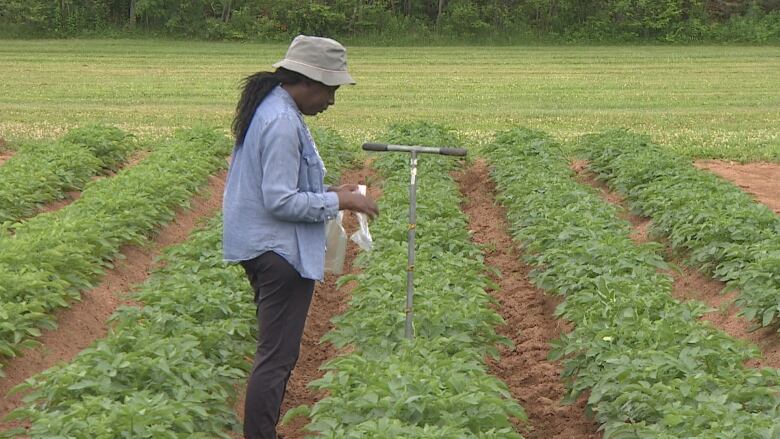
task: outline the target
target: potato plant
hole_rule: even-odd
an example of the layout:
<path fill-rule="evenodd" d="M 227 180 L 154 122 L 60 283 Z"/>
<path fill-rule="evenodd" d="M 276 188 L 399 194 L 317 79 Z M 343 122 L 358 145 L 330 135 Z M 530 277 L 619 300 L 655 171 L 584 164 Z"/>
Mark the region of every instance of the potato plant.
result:
<path fill-rule="evenodd" d="M 213 172 L 224 167 L 230 145 L 226 137 L 207 128 L 180 132 L 168 144 L 159 147 L 143 162 L 112 177 L 92 183 L 77 201 L 58 211 L 39 215 L 25 222 L 12 224 L 10 231 L 0 231 L 0 355 L 8 357 L 16 355 L 20 349 L 34 345 L 33 338 L 40 334 L 40 329 L 55 327 L 52 312 L 57 308 L 67 307 L 69 302 L 78 299 L 81 291 L 93 286 L 123 245 L 143 242 L 161 225 L 171 220 L 177 207 L 188 205 L 191 197 Z"/>
<path fill-rule="evenodd" d="M 741 293 L 736 301 L 742 315 L 762 326 L 777 325 L 780 320 L 780 218 L 766 206 L 755 202 L 738 187 L 715 175 L 695 168 L 690 162 L 653 144 L 647 136 L 634 134 L 626 131 L 609 131 L 604 133 L 581 138 L 580 144 L 590 161 L 590 167 L 598 176 L 627 197 L 632 209 L 638 213 L 652 218 L 655 232 L 668 238 L 670 245 L 687 255 L 691 263 L 702 268 Z"/>
<path fill-rule="evenodd" d="M 26 405 L 12 413 L 11 418 L 28 420 L 31 424 L 31 430 L 6 432 L 5 436 L 28 435 L 33 438 L 194 438 L 229 437 L 229 430 L 241 431 L 233 407 L 236 385 L 241 386 L 251 364 L 245 360 L 254 354 L 256 323 L 252 292 L 241 267 L 223 263 L 221 217 L 217 216 L 184 243 L 168 248 L 162 259 L 162 264 L 133 296 L 143 307 L 121 307 L 111 318 L 112 329 L 106 338 L 98 341 L 67 364 L 58 365 L 18 385 L 15 391 L 29 391 L 25 398 Z M 348 149 L 341 138 L 332 131 L 317 130 L 313 133 L 329 170 L 329 181 L 338 182 L 340 168 L 352 165 L 356 151 Z"/>
<path fill-rule="evenodd" d="M 0 223 L 12 223 L 35 214 L 42 204 L 64 198 L 67 191 L 82 190 L 92 177 L 102 172 L 114 170 L 125 161 L 134 148 L 132 137 L 117 128 L 102 126 L 91 126 L 72 130 L 59 141 L 50 143 L 33 143 L 20 146 L 16 154 L 0 166 Z"/>
<path fill-rule="evenodd" d="M 629 236 L 630 224 L 618 218 L 617 208 L 602 200 L 593 188 L 578 184 L 559 145 L 542 133 L 521 128 L 500 133 L 486 150 L 500 194 L 498 198 L 505 205 L 513 237 L 523 246 L 526 260 L 535 267 L 531 277 L 537 285 L 566 299 L 557 309 L 555 314 L 576 324 L 575 329 L 554 342 L 551 359 L 562 359 L 570 401 L 589 390 L 588 408 L 602 425 L 606 438 L 667 438 L 690 437 L 713 438 L 770 438 L 780 436 L 777 419 L 780 402 L 780 373 L 774 369 L 753 369 L 744 367 L 745 360 L 756 357 L 759 351 L 698 320 L 706 308 L 699 303 L 679 303 L 671 297 L 671 278 L 657 269 L 666 267 L 657 244 L 634 245 Z"/>
<path fill-rule="evenodd" d="M 375 241 L 373 250 L 360 256 L 361 273 L 354 278 L 358 283 L 348 310 L 334 320 L 336 329 L 324 337 L 339 347 L 350 346 L 349 353 L 326 363 L 326 376 L 312 383 L 313 388 L 327 390 L 330 395 L 311 408 L 302 407 L 289 415 L 308 414 L 312 421 L 308 429 L 327 438 L 421 438 L 452 437 L 519 438 L 511 420 L 526 418 L 522 408 L 513 401 L 505 384 L 487 372 L 483 355 L 497 355 L 496 343 L 509 343 L 495 332 L 495 326 L 502 323 L 501 317 L 489 307 L 492 300 L 484 291 L 490 285 L 480 250 L 470 240 L 465 215 L 461 212 L 457 186 L 449 175 L 458 163 L 450 159 L 427 155 L 420 158 L 418 199 L 417 260 L 415 270 L 414 341 L 403 339 L 405 317 L 408 187 L 409 179 L 408 156 L 401 154 L 385 154 L 376 157 L 375 165 L 383 176 L 382 214 L 371 225 Z M 425 124 L 408 124 L 393 126 L 384 140 L 395 143 L 439 145 L 458 145 L 458 139 L 441 127 Z"/>

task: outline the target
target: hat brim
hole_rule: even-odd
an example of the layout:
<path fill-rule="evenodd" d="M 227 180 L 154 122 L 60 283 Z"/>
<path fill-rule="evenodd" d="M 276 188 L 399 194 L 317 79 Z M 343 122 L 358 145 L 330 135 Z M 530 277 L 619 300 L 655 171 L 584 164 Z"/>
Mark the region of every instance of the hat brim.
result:
<path fill-rule="evenodd" d="M 354 85 L 356 83 L 347 71 L 342 71 L 328 70 L 313 66 L 297 61 L 289 59 L 284 59 L 272 65 L 275 68 L 284 68 L 301 74 L 313 80 L 329 86 L 337 86 L 349 84 Z"/>

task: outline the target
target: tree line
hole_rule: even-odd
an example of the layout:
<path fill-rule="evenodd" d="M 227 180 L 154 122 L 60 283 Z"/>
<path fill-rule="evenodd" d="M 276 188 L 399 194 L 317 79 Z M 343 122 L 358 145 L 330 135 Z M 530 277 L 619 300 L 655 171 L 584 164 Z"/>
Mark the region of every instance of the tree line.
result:
<path fill-rule="evenodd" d="M 665 41 L 669 42 L 704 41 L 761 42 L 780 41 L 780 0 L 352 0 L 0 0 L 0 33 L 4 36 L 119 36 L 129 34 L 144 34 L 203 39 L 283 41 L 299 33 L 314 35 L 393 42 L 449 40 L 460 41 Z"/>

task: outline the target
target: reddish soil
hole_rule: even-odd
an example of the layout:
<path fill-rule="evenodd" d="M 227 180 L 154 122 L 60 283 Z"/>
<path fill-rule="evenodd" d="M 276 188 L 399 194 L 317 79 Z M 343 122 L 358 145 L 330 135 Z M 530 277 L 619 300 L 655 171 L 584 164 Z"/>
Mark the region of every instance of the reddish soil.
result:
<path fill-rule="evenodd" d="M 638 243 L 646 242 L 650 240 L 648 235 L 650 227 L 652 223 L 651 219 L 631 214 L 623 197 L 619 194 L 610 190 L 606 184 L 597 180 L 595 175 L 587 171 L 588 162 L 584 160 L 573 160 L 570 167 L 577 175 L 577 181 L 584 184 L 591 186 L 599 191 L 599 195 L 606 201 L 618 207 L 619 209 L 619 217 L 630 222 L 632 226 L 631 239 Z"/>
<path fill-rule="evenodd" d="M 48 213 L 52 212 L 57 211 L 69 205 L 81 197 L 81 191 L 69 191 L 65 193 L 64 198 L 60 199 L 47 203 L 43 205 L 38 209 L 38 213 Z"/>
<path fill-rule="evenodd" d="M 314 297 L 309 311 L 302 341 L 299 359 L 288 383 L 282 408 L 282 418 L 287 411 L 300 405 L 313 405 L 327 395 L 323 392 L 317 392 L 307 387 L 308 383 L 322 377 L 324 373 L 319 368 L 328 360 L 338 355 L 336 348 L 329 343 L 321 342 L 321 338 L 333 328 L 332 318 L 345 312 L 350 298 L 350 293 L 355 285 L 351 282 L 338 289 L 335 284 L 339 276 L 328 273 L 324 281 L 316 285 Z M 343 183 L 368 184 L 371 196 L 377 199 L 381 194 L 376 184 L 376 173 L 366 163 L 362 168 L 343 171 L 341 179 Z M 278 432 L 286 439 L 297 439 L 305 437 L 304 427 L 310 422 L 307 418 L 299 417 L 287 425 L 279 425 Z M 352 264 L 360 249 L 349 240 L 344 269 L 349 269 L 348 275 L 357 273 L 357 269 Z M 344 216 L 344 226 L 349 236 L 358 228 L 357 220 L 353 214 L 347 212 Z M 242 382 L 234 408 L 239 417 L 243 422 L 243 409 L 245 394 Z M 251 364 L 252 358 L 246 359 Z M 233 434 L 237 438 L 242 436 Z"/>
<path fill-rule="evenodd" d="M 79 199 L 81 195 L 81 191 L 70 191 L 65 193 L 65 197 L 45 204 L 40 207 L 39 213 L 46 213 L 56 211 L 61 209 Z M 151 151 L 142 150 L 134 152 L 119 168 L 120 170 L 132 167 L 139 163 L 149 155 Z M 92 182 L 98 180 L 116 175 L 116 172 L 107 172 L 107 173 L 90 178 Z"/>
<path fill-rule="evenodd" d="M 757 326 L 743 317 L 737 315 L 739 309 L 732 303 L 739 294 L 738 290 L 723 294 L 724 283 L 714 279 L 707 275 L 685 265 L 676 258 L 668 258 L 681 269 L 682 274 L 670 273 L 674 279 L 673 296 L 680 300 L 699 300 L 716 310 L 705 314 L 704 319 L 733 337 L 753 343 L 760 349 L 762 356 L 747 363 L 750 367 L 761 367 L 780 368 L 780 339 L 775 328 L 767 327 L 753 330 Z"/>
<path fill-rule="evenodd" d="M 694 163 L 696 167 L 712 172 L 732 182 L 754 197 L 758 201 L 766 205 L 776 213 L 780 214 L 780 163 L 757 163 L 743 164 L 714 160 L 701 160 Z"/>
<path fill-rule="evenodd" d="M 6 151 L 7 144 L 6 140 L 2 137 L 0 137 L 0 163 L 2 163 L 12 151 Z"/>
<path fill-rule="evenodd" d="M 546 294 L 533 286 L 528 277 L 530 269 L 521 259 L 521 252 L 509 234 L 504 208 L 495 204 L 495 184 L 490 180 L 487 165 L 483 160 L 477 160 L 474 164 L 455 175 L 466 201 L 462 208 L 468 217 L 473 241 L 485 248 L 485 263 L 500 270 L 501 278 L 494 278 L 500 288 L 489 292 L 501 304 L 496 309 L 507 324 L 498 329 L 502 335 L 512 340 L 514 348 L 501 347 L 500 361 L 488 360 L 490 371 L 508 385 L 514 399 L 523 405 L 530 421 L 518 425 L 519 432 L 529 439 L 558 439 L 599 438 L 603 435 L 597 431 L 598 426 L 585 415 L 585 397 L 572 405 L 565 405 L 561 401 L 567 394 L 560 378 L 562 368 L 559 363 L 546 360 L 552 341 L 570 329 L 567 323 L 554 317 L 554 310 L 561 300 Z"/>
<path fill-rule="evenodd" d="M 164 248 L 184 241 L 197 226 L 202 218 L 213 216 L 221 207 L 226 172 L 210 177 L 208 185 L 193 200 L 190 209 L 178 211 L 174 220 L 162 229 L 147 246 L 125 246 L 120 250 L 124 258 L 115 260 L 115 267 L 107 272 L 98 286 L 82 294 L 82 300 L 56 313 L 58 328 L 51 331 L 45 331 L 39 339 L 43 346 L 23 352 L 21 356 L 11 359 L 5 364 L 4 371 L 8 376 L 0 380 L 0 394 L 5 397 L 0 401 L 0 419 L 21 404 L 21 395 L 5 396 L 12 387 L 61 361 L 69 361 L 94 341 L 106 336 L 108 328 L 106 320 L 119 305 L 134 304 L 127 296 L 134 286 L 143 282 L 158 264 L 156 259 Z M 0 423 L 0 430 L 19 426 L 14 423 Z"/>
<path fill-rule="evenodd" d="M 5 146 L 4 145 L 2 138 L 0 138 L 0 165 L 2 164 L 11 157 L 15 154 L 15 151 L 5 151 L 1 149 Z"/>
<path fill-rule="evenodd" d="M 667 272 L 674 280 L 672 295 L 679 300 L 699 300 L 715 310 L 705 314 L 702 318 L 733 337 L 756 344 L 761 351 L 763 357 L 747 362 L 750 367 L 765 367 L 780 368 L 780 339 L 773 328 L 762 328 L 754 331 L 755 325 L 743 317 L 737 315 L 738 310 L 732 303 L 739 293 L 734 291 L 723 294 L 725 284 L 685 264 L 669 247 L 663 240 L 657 240 L 665 245 L 664 258 L 676 268 Z M 650 241 L 648 230 L 652 222 L 649 218 L 641 217 L 632 214 L 628 211 L 627 203 L 621 195 L 612 191 L 603 183 L 596 180 L 595 175 L 587 171 L 587 161 L 574 161 L 570 167 L 578 174 L 578 181 L 598 189 L 603 199 L 621 208 L 621 216 L 632 224 L 631 239 L 638 243 Z"/>

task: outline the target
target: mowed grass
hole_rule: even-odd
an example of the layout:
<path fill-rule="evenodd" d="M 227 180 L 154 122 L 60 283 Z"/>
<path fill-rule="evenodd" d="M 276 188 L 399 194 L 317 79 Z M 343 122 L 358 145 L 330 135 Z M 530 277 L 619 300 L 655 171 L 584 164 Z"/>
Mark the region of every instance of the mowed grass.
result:
<path fill-rule="evenodd" d="M 780 47 L 682 47 L 660 46 L 575 47 L 416 47 L 388 48 L 349 46 L 349 63 L 358 86 L 339 89 L 336 106 L 310 121 L 311 125 L 334 127 L 355 143 L 370 140 L 391 122 L 423 119 L 450 124 L 475 143 L 489 138 L 494 131 L 520 125 L 545 130 L 565 141 L 586 133 L 620 126 L 652 135 L 655 141 L 694 157 L 780 161 Z M 286 45 L 135 40 L 0 40 L 0 136 L 12 141 L 59 136 L 70 128 L 93 122 L 112 123 L 140 135 L 162 136 L 176 128 L 201 123 L 229 128 L 241 78 L 258 70 L 266 70 L 284 55 Z"/>

